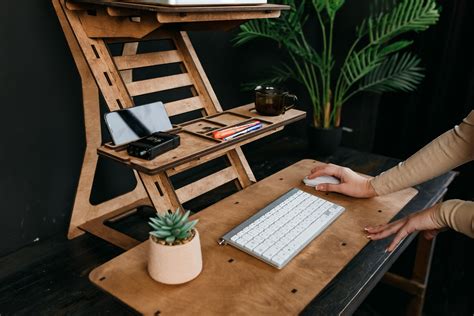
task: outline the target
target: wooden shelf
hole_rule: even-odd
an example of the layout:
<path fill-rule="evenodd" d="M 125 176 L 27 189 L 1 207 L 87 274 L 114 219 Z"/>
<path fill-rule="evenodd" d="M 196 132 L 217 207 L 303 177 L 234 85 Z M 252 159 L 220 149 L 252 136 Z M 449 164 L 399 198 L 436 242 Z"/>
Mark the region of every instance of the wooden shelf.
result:
<path fill-rule="evenodd" d="M 102 146 L 98 149 L 98 153 L 120 162 L 136 170 L 149 174 L 154 174 L 177 167 L 183 164 L 194 160 L 198 160 L 206 156 L 225 149 L 227 150 L 256 140 L 269 134 L 279 130 L 284 126 L 302 119 L 306 116 L 305 112 L 294 109 L 289 110 L 285 114 L 278 116 L 262 116 L 255 112 L 253 103 L 213 115 L 191 121 L 178 125 L 179 129 L 177 133 L 181 138 L 181 145 L 177 148 L 157 157 L 150 161 L 129 156 L 124 148 L 115 149 L 109 145 Z M 250 120 L 259 120 L 264 126 L 260 129 L 228 141 L 219 140 L 212 138 L 212 131 L 217 130 L 244 123 Z"/>
<path fill-rule="evenodd" d="M 175 7 L 127 2 L 117 2 L 97 0 L 76 0 L 66 2 L 66 7 L 70 10 L 80 12 L 81 21 L 89 37 L 130 37 L 141 38 L 160 27 L 164 25 L 170 25 L 181 30 L 201 30 L 218 29 L 227 30 L 252 19 L 278 18 L 283 10 L 289 10 L 290 6 L 273 4 L 238 6 L 203 6 Z"/>

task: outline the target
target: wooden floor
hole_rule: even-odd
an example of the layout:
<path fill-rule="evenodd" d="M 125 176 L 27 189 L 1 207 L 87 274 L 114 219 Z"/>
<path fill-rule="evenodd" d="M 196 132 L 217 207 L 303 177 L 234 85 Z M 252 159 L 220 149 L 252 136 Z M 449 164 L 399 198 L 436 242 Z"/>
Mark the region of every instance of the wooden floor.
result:
<path fill-rule="evenodd" d="M 85 235 L 70 241 L 62 234 L 52 238 L 38 242 L 0 259 L 0 315 L 131 315 L 135 313 L 96 288 L 88 281 L 88 274 L 95 267 L 120 254 L 121 250 L 89 235 Z M 474 293 L 472 285 L 474 281 L 474 242 L 466 237 L 452 233 L 444 233 L 439 238 L 433 261 L 432 273 L 425 306 L 425 315 L 473 315 L 474 311 L 473 301 Z M 267 140 L 255 143 L 244 148 L 257 179 L 261 179 L 304 158 L 314 158 L 306 153 L 304 142 L 287 136 L 277 135 Z M 378 285 L 355 315 L 402 315 L 404 304 L 407 300 L 405 294 L 383 285 Z M 111 224 L 136 238 L 143 240 L 147 238 L 146 218 L 153 212 L 149 209 L 141 209 L 136 215 L 117 223 Z M 201 199 L 191 202 L 187 206 L 193 209 L 201 209 L 234 192 L 231 186 L 224 186 Z M 392 269 L 402 273 L 406 270 L 410 263 L 413 249 L 409 249 Z M 342 162 L 357 159 L 351 150 L 341 149 L 337 155 Z M 387 168 L 395 161 L 387 160 Z M 351 161 L 352 165 L 357 165 L 357 161 Z"/>

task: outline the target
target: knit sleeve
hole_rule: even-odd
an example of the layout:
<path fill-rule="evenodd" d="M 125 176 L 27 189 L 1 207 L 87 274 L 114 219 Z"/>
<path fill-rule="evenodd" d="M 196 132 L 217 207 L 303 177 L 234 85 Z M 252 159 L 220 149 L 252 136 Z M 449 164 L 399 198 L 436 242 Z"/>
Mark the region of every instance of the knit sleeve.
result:
<path fill-rule="evenodd" d="M 435 211 L 433 219 L 437 224 L 443 227 L 449 227 L 474 239 L 474 202 L 470 202 L 459 200 L 449 200 L 442 203 Z"/>
<path fill-rule="evenodd" d="M 474 110 L 466 117 L 462 123 L 438 137 L 405 161 L 372 179 L 371 183 L 377 194 L 381 195 L 400 190 L 426 181 L 444 173 L 456 167 L 474 159 Z"/>

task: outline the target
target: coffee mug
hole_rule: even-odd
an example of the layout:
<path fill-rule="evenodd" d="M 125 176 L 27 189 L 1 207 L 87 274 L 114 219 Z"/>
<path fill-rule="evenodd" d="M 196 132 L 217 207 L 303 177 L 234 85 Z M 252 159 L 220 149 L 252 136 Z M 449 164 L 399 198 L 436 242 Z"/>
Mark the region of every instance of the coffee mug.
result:
<path fill-rule="evenodd" d="M 286 110 L 290 109 L 295 106 L 296 101 L 298 100 L 296 96 L 288 93 L 281 88 L 270 86 L 258 86 L 255 90 L 255 108 L 258 113 L 262 115 L 271 116 L 277 116 L 285 113 Z"/>

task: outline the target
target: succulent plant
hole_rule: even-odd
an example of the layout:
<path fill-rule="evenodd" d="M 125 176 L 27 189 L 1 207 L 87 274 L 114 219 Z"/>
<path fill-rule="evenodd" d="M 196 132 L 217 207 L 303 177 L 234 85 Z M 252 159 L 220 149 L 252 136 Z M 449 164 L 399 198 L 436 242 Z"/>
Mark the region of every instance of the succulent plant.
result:
<path fill-rule="evenodd" d="M 166 244 L 171 245 L 177 244 L 181 244 L 181 241 L 188 239 L 192 236 L 192 231 L 196 224 L 197 224 L 198 220 L 189 221 L 188 218 L 190 214 L 189 210 L 184 213 L 179 208 L 174 212 L 170 212 L 163 215 L 157 213 L 156 217 L 151 217 L 149 224 L 153 229 L 149 234 L 153 236 L 157 239 L 162 241 Z"/>

